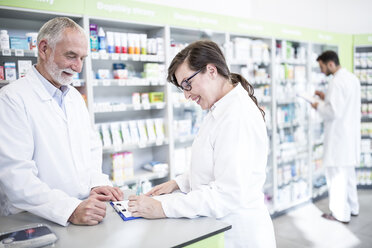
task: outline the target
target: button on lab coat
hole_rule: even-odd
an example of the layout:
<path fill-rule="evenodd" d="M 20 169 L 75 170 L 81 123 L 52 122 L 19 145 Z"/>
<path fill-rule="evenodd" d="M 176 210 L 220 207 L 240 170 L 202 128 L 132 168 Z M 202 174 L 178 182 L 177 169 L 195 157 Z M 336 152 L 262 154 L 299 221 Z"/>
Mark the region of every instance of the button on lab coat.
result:
<path fill-rule="evenodd" d="M 176 178 L 177 183 L 181 191 L 188 194 L 177 194 L 173 196 L 159 198 L 166 216 L 175 218 L 182 217 L 193 218 L 199 216 L 209 216 L 217 218 L 232 225 L 232 229 L 225 233 L 225 239 L 226 247 L 275 247 L 275 240 L 272 222 L 264 202 L 262 190 L 265 179 L 265 169 L 267 160 L 268 142 L 266 127 L 260 112 L 243 87 L 239 84 L 215 104 L 207 115 L 192 146 L 191 166 L 189 172 Z"/>
<path fill-rule="evenodd" d="M 4 87 L 0 92 L 0 166 L 0 214 L 5 215 L 16 213 L 25 210 L 62 225 L 67 225 L 67 220 L 74 210 L 80 203 L 82 199 L 87 197 L 92 187 L 103 185 L 110 185 L 108 177 L 101 172 L 102 152 L 100 141 L 92 129 L 85 104 L 79 92 L 72 86 L 65 97 L 65 105 L 66 115 L 58 104 L 46 90 L 34 72 L 30 70 L 26 76 Z"/>
<path fill-rule="evenodd" d="M 359 164 L 360 158 L 360 141 L 361 137 L 360 132 L 361 109 L 360 84 L 358 79 L 351 73 L 341 67 L 335 74 L 329 84 L 327 93 L 326 91 L 325 101 L 320 103 L 317 110 L 324 120 L 324 135 L 324 151 L 323 162 L 324 166 L 355 166 Z"/>

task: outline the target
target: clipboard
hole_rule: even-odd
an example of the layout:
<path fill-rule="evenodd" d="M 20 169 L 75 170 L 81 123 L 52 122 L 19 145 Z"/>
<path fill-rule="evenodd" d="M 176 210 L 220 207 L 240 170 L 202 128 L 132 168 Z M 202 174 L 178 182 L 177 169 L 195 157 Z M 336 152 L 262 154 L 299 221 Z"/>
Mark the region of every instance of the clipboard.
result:
<path fill-rule="evenodd" d="M 128 200 L 123 200 L 125 201 L 120 201 L 112 202 L 111 200 L 110 204 L 118 214 L 124 221 L 127 221 L 135 219 L 141 218 L 143 217 L 133 217 L 129 211 L 128 210 Z"/>
<path fill-rule="evenodd" d="M 308 103 L 312 104 L 320 101 L 320 99 L 314 97 L 309 95 L 306 93 L 297 93 L 296 96 L 301 98 L 308 102 Z"/>

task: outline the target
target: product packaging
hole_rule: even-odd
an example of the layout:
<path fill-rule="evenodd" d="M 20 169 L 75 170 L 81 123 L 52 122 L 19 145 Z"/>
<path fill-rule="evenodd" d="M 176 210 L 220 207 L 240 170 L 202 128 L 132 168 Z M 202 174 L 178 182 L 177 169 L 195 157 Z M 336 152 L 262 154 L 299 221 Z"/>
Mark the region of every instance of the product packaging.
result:
<path fill-rule="evenodd" d="M 96 77 L 98 79 L 109 79 L 110 77 L 110 70 L 106 69 L 98 69 Z"/>
<path fill-rule="evenodd" d="M 140 37 L 140 53 L 144 55 L 148 54 L 147 53 L 147 34 L 141 34 L 139 35 Z"/>
<path fill-rule="evenodd" d="M 146 130 L 145 125 L 145 121 L 143 120 L 138 120 L 137 123 L 137 125 L 139 133 L 139 136 L 140 140 L 139 138 L 140 143 L 145 144 L 143 143 L 147 143 L 148 139 Z"/>
<path fill-rule="evenodd" d="M 90 41 L 91 51 L 93 52 L 97 52 L 99 50 L 98 37 L 97 25 L 95 24 L 91 24 L 89 25 L 90 33 Z"/>
<path fill-rule="evenodd" d="M 123 142 L 121 136 L 121 128 L 119 123 L 115 122 L 111 123 L 110 122 L 110 126 L 112 141 L 113 145 L 116 146 L 121 145 Z"/>
<path fill-rule="evenodd" d="M 120 33 L 115 32 L 114 35 L 115 52 L 116 53 L 121 53 L 121 37 Z"/>
<path fill-rule="evenodd" d="M 9 37 L 7 30 L 1 30 L 0 33 L 0 49 L 8 49 L 10 48 Z"/>
<path fill-rule="evenodd" d="M 107 43 L 108 53 L 113 53 L 115 52 L 114 33 L 112 32 L 107 32 Z"/>
<path fill-rule="evenodd" d="M 114 69 L 113 72 L 114 79 L 127 79 L 128 77 L 128 72 L 125 68 L 125 64 L 121 63 L 114 63 L 113 66 Z"/>
<path fill-rule="evenodd" d="M 149 95 L 149 99 L 150 103 L 156 103 L 163 102 L 164 100 L 164 92 L 150 92 Z"/>
<path fill-rule="evenodd" d="M 155 141 L 156 139 L 155 129 L 154 122 L 152 119 L 146 119 L 146 128 L 148 136 L 149 141 Z"/>
<path fill-rule="evenodd" d="M 135 105 L 139 105 L 141 104 L 140 93 L 136 92 L 133 92 L 132 95 L 132 104 Z"/>
<path fill-rule="evenodd" d="M 5 80 L 4 69 L 4 67 L 2 66 L 0 66 L 0 80 Z"/>
<path fill-rule="evenodd" d="M 121 38 L 121 53 L 125 53 L 124 54 L 128 53 L 128 40 L 127 33 L 122 33 L 120 34 Z"/>
<path fill-rule="evenodd" d="M 141 103 L 144 105 L 149 105 L 150 101 L 149 103 L 149 94 L 147 93 L 141 93 Z"/>
<path fill-rule="evenodd" d="M 28 39 L 24 37 L 10 37 L 10 48 L 13 49 L 29 50 L 29 46 Z"/>
<path fill-rule="evenodd" d="M 109 129 L 109 125 L 107 124 L 102 124 L 101 127 L 101 131 L 103 143 L 104 148 L 105 147 L 107 147 L 112 145 L 110 132 Z"/>
<path fill-rule="evenodd" d="M 128 123 L 129 122 L 121 122 L 121 131 L 124 145 L 125 144 L 131 144 L 132 142 L 132 141 L 129 128 Z"/>
<path fill-rule="evenodd" d="M 106 38 L 105 33 L 102 27 L 100 27 L 99 29 L 98 36 L 99 50 L 102 54 L 102 52 L 106 52 Z"/>
<path fill-rule="evenodd" d="M 32 61 L 30 60 L 18 60 L 18 78 L 20 78 L 24 77 L 29 70 L 32 66 Z"/>
<path fill-rule="evenodd" d="M 26 35 L 29 45 L 29 49 L 32 50 L 36 50 L 37 48 L 37 39 L 38 33 L 34 32 L 30 32 L 32 33 L 26 33 Z"/>
<path fill-rule="evenodd" d="M 137 144 L 139 143 L 139 133 L 137 125 L 137 121 L 129 121 L 129 128 L 131 136 L 132 143 Z"/>
<path fill-rule="evenodd" d="M 158 119 L 154 119 L 155 127 L 156 134 L 157 140 L 163 140 L 165 138 L 164 129 L 164 120 L 159 118 Z"/>
<path fill-rule="evenodd" d="M 15 62 L 6 62 L 4 63 L 5 75 L 5 80 L 13 81 L 17 79 L 16 76 L 16 66 Z"/>

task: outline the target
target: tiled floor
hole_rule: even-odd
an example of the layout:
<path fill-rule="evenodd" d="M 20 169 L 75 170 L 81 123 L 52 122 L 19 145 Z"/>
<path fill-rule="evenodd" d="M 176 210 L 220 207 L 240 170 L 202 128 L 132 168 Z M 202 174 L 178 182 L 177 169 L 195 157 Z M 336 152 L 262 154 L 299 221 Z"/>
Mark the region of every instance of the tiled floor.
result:
<path fill-rule="evenodd" d="M 329 212 L 328 205 L 328 198 L 323 199 L 315 203 L 305 204 L 279 217 L 273 219 L 277 245 L 278 248 L 297 248 L 301 247 L 332 248 L 344 248 L 359 247 L 372 248 L 372 190 L 358 190 L 360 209 L 359 217 L 352 217 L 350 223 L 346 225 L 338 222 L 326 220 L 320 216 L 324 212 Z"/>

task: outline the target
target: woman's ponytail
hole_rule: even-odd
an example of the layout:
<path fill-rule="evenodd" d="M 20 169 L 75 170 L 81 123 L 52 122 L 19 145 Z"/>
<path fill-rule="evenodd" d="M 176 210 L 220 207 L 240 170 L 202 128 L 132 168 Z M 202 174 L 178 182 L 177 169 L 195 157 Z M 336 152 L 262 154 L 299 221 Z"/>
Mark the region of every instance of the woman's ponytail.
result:
<path fill-rule="evenodd" d="M 259 106 L 256 98 L 254 95 L 254 89 L 252 85 L 242 76 L 240 74 L 234 73 L 230 73 L 230 78 L 232 82 L 233 85 L 235 85 L 239 83 L 240 82 L 243 87 L 248 93 L 248 94 L 253 101 L 256 105 L 260 111 L 265 121 L 265 113 L 263 109 Z"/>

